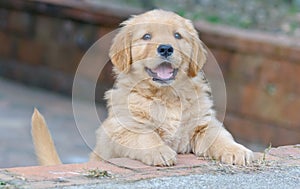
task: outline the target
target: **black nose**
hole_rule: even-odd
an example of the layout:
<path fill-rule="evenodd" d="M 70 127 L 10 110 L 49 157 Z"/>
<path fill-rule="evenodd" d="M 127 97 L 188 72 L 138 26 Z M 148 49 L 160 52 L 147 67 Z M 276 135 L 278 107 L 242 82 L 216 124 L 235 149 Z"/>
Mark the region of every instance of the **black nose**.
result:
<path fill-rule="evenodd" d="M 172 54 L 174 50 L 172 46 L 170 45 L 159 45 L 159 47 L 157 49 L 158 53 L 162 56 L 166 58 L 172 55 Z"/>

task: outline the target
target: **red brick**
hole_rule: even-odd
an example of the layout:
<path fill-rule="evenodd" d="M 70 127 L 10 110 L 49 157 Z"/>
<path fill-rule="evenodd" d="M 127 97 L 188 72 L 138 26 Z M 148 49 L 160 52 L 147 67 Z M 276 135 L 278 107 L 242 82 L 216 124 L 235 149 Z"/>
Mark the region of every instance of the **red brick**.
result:
<path fill-rule="evenodd" d="M 32 14 L 31 16 L 28 12 L 14 11 L 10 11 L 8 18 L 8 22 L 7 27 L 11 32 L 15 32 L 18 34 L 27 35 L 32 34 L 33 25 Z"/>
<path fill-rule="evenodd" d="M 299 94 L 300 91 L 298 86 L 300 85 L 300 81 L 298 76 L 300 73 L 300 65 L 292 62 L 290 62 L 283 60 L 279 60 L 271 58 L 270 59 L 266 59 L 264 63 L 261 68 L 259 75 L 261 85 L 265 85 L 267 83 L 273 83 L 278 85 L 282 91 L 292 94 L 295 93 Z"/>
<path fill-rule="evenodd" d="M 285 61 L 281 61 L 277 63 L 279 68 L 275 71 L 275 70 L 273 71 L 277 74 L 275 78 L 271 78 L 267 76 L 266 75 L 267 79 L 274 80 L 278 83 L 280 84 L 284 91 L 285 91 L 289 94 L 295 94 L 300 95 L 300 90 L 298 86 L 300 86 L 299 73 L 300 75 L 300 65 L 292 62 Z M 263 69 L 263 71 L 266 71 L 267 67 L 266 69 Z M 273 60 L 273 62 L 276 62 L 276 60 Z"/>
<path fill-rule="evenodd" d="M 259 129 L 258 131 L 259 126 L 256 124 L 254 124 L 250 121 L 239 117 L 232 114 L 227 114 L 225 118 L 224 124 L 227 129 L 229 130 L 234 137 L 240 139 L 250 142 L 254 142 L 258 143 L 262 141 L 260 141 L 261 136 L 259 134 Z"/>
<path fill-rule="evenodd" d="M 274 162 L 277 161 L 277 162 L 281 161 L 281 158 L 279 157 L 274 156 L 268 153 L 268 151 L 267 151 L 263 153 L 254 152 L 254 160 L 263 161 L 270 161 Z"/>
<path fill-rule="evenodd" d="M 50 166 L 36 166 L 32 167 L 12 168 L 8 169 L 9 171 L 23 176 L 24 178 L 36 180 L 45 180 L 58 179 L 62 177 L 65 178 L 83 175 L 83 174 L 87 172 L 87 170 L 94 169 L 98 168 L 100 170 L 107 171 L 111 172 L 115 174 L 127 174 L 133 172 L 128 169 L 124 169 L 105 162 L 88 162 L 90 163 L 76 164 L 69 164 Z"/>
<path fill-rule="evenodd" d="M 11 56 L 12 53 L 12 49 L 13 45 L 11 37 L 10 38 L 9 34 L 2 32 L 0 32 L 0 53 L 1 57 L 6 57 L 6 58 Z"/>
<path fill-rule="evenodd" d="M 49 41 L 51 41 L 55 40 L 54 37 L 56 33 L 60 31 L 59 24 L 60 19 L 52 17 L 40 15 L 36 17 L 35 16 L 36 21 L 35 28 L 35 34 L 34 39 L 42 43 L 46 43 L 45 44 L 49 43 Z"/>
<path fill-rule="evenodd" d="M 100 81 L 102 83 L 111 84 L 111 85 L 113 84 L 115 80 L 113 76 L 112 67 L 113 67 L 111 62 L 110 61 L 106 64 L 105 65 L 100 74 L 98 82 Z"/>
<path fill-rule="evenodd" d="M 253 56 L 244 54 L 235 54 L 232 58 L 232 59 L 229 65 L 228 72 L 225 78 L 227 95 L 228 101 L 227 105 L 229 111 L 240 112 L 244 102 L 243 101 L 248 104 L 249 100 L 252 102 L 253 98 L 251 95 L 247 95 L 247 97 L 245 100 L 243 97 L 244 90 L 244 86 L 246 86 L 253 83 L 254 85 L 258 82 L 258 78 L 257 75 L 261 65 L 263 61 L 263 57 L 257 57 L 253 58 Z M 249 97 L 250 99 L 247 98 Z"/>
<path fill-rule="evenodd" d="M 260 57 L 253 58 L 252 56 L 248 55 L 238 54 L 234 54 L 236 55 L 233 55 L 230 63 L 228 67 L 228 71 L 225 78 L 226 83 L 227 101 L 228 99 L 227 106 L 229 111 L 239 112 L 242 102 L 242 96 L 244 88 L 245 85 L 249 83 L 253 83 L 257 82 L 257 71 L 259 68 L 262 62 L 262 58 Z"/>
<path fill-rule="evenodd" d="M 260 122 L 254 118 L 250 118 L 240 117 L 236 115 L 232 114 L 227 114 L 225 118 L 225 123 L 224 121 L 225 126 L 232 134 L 236 138 L 241 139 L 248 142 L 262 144 L 266 146 L 270 145 L 277 146 L 291 144 L 300 143 L 300 129 L 293 130 L 285 128 L 285 125 L 276 125 L 269 123 L 264 123 Z"/>
<path fill-rule="evenodd" d="M 186 168 L 190 167 L 194 167 L 204 165 L 208 165 L 206 160 L 203 159 L 195 156 L 194 154 L 187 154 L 183 155 L 178 155 L 177 162 L 175 166 L 177 168 L 181 168 L 186 167 Z"/>
<path fill-rule="evenodd" d="M 265 146 L 269 146 L 270 144 L 277 143 L 283 143 L 283 142 L 280 137 L 277 136 L 277 132 L 278 126 L 270 124 L 271 123 L 259 123 L 257 120 L 253 119 L 253 124 L 257 124 L 257 133 L 259 137 L 259 142 L 260 144 L 264 144 Z"/>
<path fill-rule="evenodd" d="M 233 53 L 229 51 L 224 49 L 215 48 L 211 48 L 208 50 L 210 50 L 215 58 L 216 58 L 217 62 L 219 65 L 223 73 L 226 74 L 228 68 L 228 64 L 230 63 L 233 56 Z"/>
<path fill-rule="evenodd" d="M 57 43 L 53 42 L 48 44 L 47 45 L 45 57 L 45 65 L 46 65 L 54 69 L 62 71 L 69 74 L 70 73 L 74 74 L 84 54 L 84 52 L 83 52 L 76 47 L 78 46 L 72 45 L 58 45 Z"/>
<path fill-rule="evenodd" d="M 287 145 L 296 144 L 300 143 L 300 129 L 299 127 L 295 129 L 291 129 L 282 127 L 277 127 L 275 131 L 277 136 L 272 139 L 272 143 L 274 146 Z"/>
<path fill-rule="evenodd" d="M 66 9 L 61 13 L 67 15 L 73 18 L 78 19 L 91 23 L 102 23 L 102 24 L 110 27 L 114 27 L 118 26 L 119 23 L 122 22 L 123 19 L 117 16 L 113 15 L 111 15 L 108 17 L 105 15 L 101 15 L 101 12 L 98 12 L 99 14 L 86 11 L 77 9 Z"/>
<path fill-rule="evenodd" d="M 207 161 L 204 160 L 196 157 L 194 154 L 186 154 L 182 155 L 178 155 L 177 157 L 177 161 L 175 165 L 170 167 L 158 167 L 150 166 L 146 165 L 141 162 L 136 160 L 132 160 L 127 158 L 118 158 L 110 159 L 109 162 L 120 167 L 136 170 L 150 170 L 154 171 L 157 170 L 172 169 L 183 168 L 193 167 L 201 165 L 207 165 Z"/>
<path fill-rule="evenodd" d="M 258 73 L 262 64 L 264 63 L 264 57 L 259 56 L 255 56 L 247 54 L 243 54 L 237 53 L 232 57 L 232 61 L 230 63 L 229 71 L 228 76 L 232 82 L 240 82 L 241 84 L 256 83 L 258 80 Z"/>
<path fill-rule="evenodd" d="M 112 158 L 114 159 L 107 160 L 111 163 L 120 167 L 131 169 L 144 169 L 151 168 L 151 166 L 146 165 L 139 161 L 126 158 Z"/>
<path fill-rule="evenodd" d="M 280 102 L 280 96 L 277 95 L 275 96 L 267 94 L 266 90 L 254 84 L 252 84 L 244 87 L 242 95 L 242 102 L 240 106 L 240 110 L 242 114 L 249 116 L 254 117 L 268 121 L 278 121 L 278 118 L 281 117 L 280 114 L 282 108 L 282 104 Z"/>
<path fill-rule="evenodd" d="M 102 26 L 103 27 L 99 26 L 101 27 L 98 29 L 98 38 L 100 38 L 113 31 L 117 29 L 117 28 L 110 27 L 106 27 Z"/>
<path fill-rule="evenodd" d="M 298 47 L 299 48 L 295 47 L 291 47 L 293 48 L 289 48 L 285 51 L 289 52 L 284 55 L 286 56 L 283 56 L 283 58 L 286 57 L 292 61 L 296 63 L 297 62 L 299 62 L 299 59 L 300 55 L 299 57 L 300 52 L 300 48 Z"/>
<path fill-rule="evenodd" d="M 241 95 L 242 100 L 240 109 L 243 114 L 248 115 L 269 121 L 275 122 L 279 124 L 283 124 L 289 127 L 293 128 L 298 126 L 300 122 L 300 118 L 297 113 L 300 108 L 300 102 L 298 92 L 298 88 L 300 88 L 295 86 L 300 86 L 300 82 L 297 75 L 300 73 L 300 66 L 298 65 L 285 62 L 278 62 L 270 60 L 265 60 L 261 67 L 260 66 L 259 72 L 256 77 L 257 81 L 248 85 L 245 85 Z"/>
<path fill-rule="evenodd" d="M 227 78 L 226 83 L 227 107 L 226 107 L 228 112 L 238 112 L 240 111 L 241 97 L 242 92 L 243 88 L 243 85 L 238 82 L 234 81 L 230 80 L 232 79 Z"/>
<path fill-rule="evenodd" d="M 272 148 L 269 152 L 269 154 L 277 157 L 284 158 L 289 158 L 300 159 L 300 146 L 299 144 L 297 145 L 281 146 L 276 148 Z"/>
<path fill-rule="evenodd" d="M 280 115 L 281 107 L 283 105 L 279 104 L 280 97 L 277 95 L 270 95 L 262 88 L 254 84 L 252 84 L 244 87 L 241 98 L 242 98 L 242 102 L 240 106 L 240 110 L 242 114 L 253 117 L 255 117 L 269 121 L 279 120 L 277 119 Z"/>
<path fill-rule="evenodd" d="M 41 65 L 43 62 L 44 54 L 46 54 L 44 45 L 31 40 L 19 39 L 17 43 L 17 56 L 19 61 L 24 62 L 30 64 L 37 65 Z"/>

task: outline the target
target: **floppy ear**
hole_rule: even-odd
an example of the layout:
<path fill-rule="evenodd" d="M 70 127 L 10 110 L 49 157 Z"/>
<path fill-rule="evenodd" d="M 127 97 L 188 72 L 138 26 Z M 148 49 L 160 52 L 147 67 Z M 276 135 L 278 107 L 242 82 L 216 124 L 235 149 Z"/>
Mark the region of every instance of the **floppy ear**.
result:
<path fill-rule="evenodd" d="M 118 71 L 127 73 L 130 69 L 131 61 L 132 63 L 131 52 L 131 36 L 127 29 L 126 30 L 126 26 L 124 26 L 115 37 L 113 40 L 113 41 L 112 45 L 110 49 L 109 56 L 113 64 L 118 70 Z"/>
<path fill-rule="evenodd" d="M 195 36 L 193 40 L 192 41 L 192 53 L 190 63 L 189 62 L 188 75 L 190 77 L 195 77 L 203 66 L 206 61 L 206 51 L 203 46 L 202 43 L 198 37 L 199 36 Z"/>
<path fill-rule="evenodd" d="M 206 50 L 205 50 L 199 37 L 198 33 L 195 29 L 191 21 L 190 20 L 186 20 L 185 25 L 191 36 L 190 42 L 192 45 L 192 52 L 190 56 L 190 59 L 188 71 L 188 76 L 191 77 L 195 77 L 203 66 L 206 61 Z"/>

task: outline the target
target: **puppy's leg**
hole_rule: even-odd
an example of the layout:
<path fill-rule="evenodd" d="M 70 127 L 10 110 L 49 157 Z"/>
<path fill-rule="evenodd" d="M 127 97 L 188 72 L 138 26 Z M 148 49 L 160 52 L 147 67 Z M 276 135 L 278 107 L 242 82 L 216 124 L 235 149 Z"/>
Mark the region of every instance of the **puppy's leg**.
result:
<path fill-rule="evenodd" d="M 108 122 L 104 122 L 99 128 L 96 133 L 96 137 L 97 141 L 96 140 L 96 145 L 93 151 L 90 155 L 90 161 L 95 161 L 106 160 L 119 157 L 115 152 L 114 154 L 114 149 L 113 147 L 114 145 L 107 135 L 106 131 L 102 129 L 104 128 L 106 123 Z"/>
<path fill-rule="evenodd" d="M 222 125 L 219 121 L 213 118 L 208 125 L 204 126 L 200 126 L 196 128 L 193 136 L 191 142 L 193 152 L 198 156 L 207 156 L 214 159 L 219 160 L 222 162 L 230 164 L 242 165 L 249 164 L 253 159 L 253 155 L 252 151 L 240 144 L 236 143 L 231 135 Z"/>
<path fill-rule="evenodd" d="M 129 157 L 130 158 L 139 160 L 148 165 L 161 166 L 170 166 L 176 164 L 176 157 L 177 153 L 164 143 L 159 136 L 155 132 L 145 133 L 136 133 L 127 130 L 123 132 L 126 137 L 122 139 L 116 140 L 115 139 L 115 143 L 119 143 L 115 146 L 120 149 L 118 150 L 121 156 Z"/>
<path fill-rule="evenodd" d="M 161 139 L 158 134 L 152 131 L 146 132 L 140 132 L 142 133 L 132 131 L 125 128 L 116 127 L 112 126 L 110 122 L 105 122 L 99 129 L 97 132 L 97 144 L 94 151 L 91 155 L 91 160 L 104 159 L 106 160 L 111 158 L 122 157 L 129 157 L 127 158 L 138 160 L 148 165 L 161 166 L 170 166 L 176 163 L 176 157 L 177 153 L 164 143 Z M 111 127 L 106 127 L 109 125 Z"/>

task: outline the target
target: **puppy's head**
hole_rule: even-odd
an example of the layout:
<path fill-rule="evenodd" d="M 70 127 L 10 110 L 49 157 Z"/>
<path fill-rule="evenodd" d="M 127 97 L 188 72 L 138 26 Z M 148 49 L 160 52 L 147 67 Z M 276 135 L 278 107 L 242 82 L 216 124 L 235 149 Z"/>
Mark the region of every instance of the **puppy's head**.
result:
<path fill-rule="evenodd" d="M 135 79 L 147 80 L 153 84 L 162 85 L 169 85 L 184 76 L 195 77 L 202 67 L 206 60 L 206 52 L 202 45 L 197 32 L 194 28 L 190 20 L 185 19 L 174 13 L 161 10 L 153 10 L 137 16 L 135 16 L 122 23 L 123 27 L 114 39 L 113 43 L 110 50 L 110 57 L 112 62 L 117 70 L 117 73 L 121 73 L 128 74 L 135 77 Z"/>

